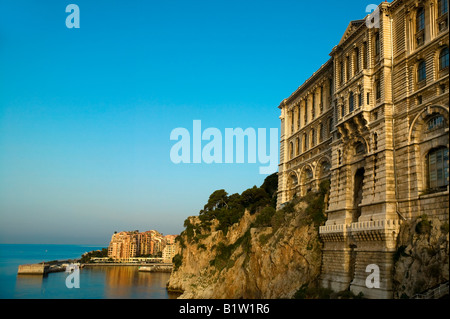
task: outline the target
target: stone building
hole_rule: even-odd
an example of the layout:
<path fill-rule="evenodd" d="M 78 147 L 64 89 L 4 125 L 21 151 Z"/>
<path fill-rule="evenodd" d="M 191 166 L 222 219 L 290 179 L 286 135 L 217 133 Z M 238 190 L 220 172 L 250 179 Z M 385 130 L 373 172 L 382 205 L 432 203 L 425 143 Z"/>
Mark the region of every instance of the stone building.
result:
<path fill-rule="evenodd" d="M 448 0 L 395 0 L 390 3 L 384 2 L 369 16 L 364 19 L 350 22 L 340 42 L 330 52 L 331 59 L 324 65 L 291 96 L 281 103 L 281 135 L 278 202 L 279 206 L 318 187 L 321 178 L 330 178 L 331 186 L 326 224 L 320 228 L 320 236 L 324 243 L 321 284 L 336 291 L 349 289 L 357 295 L 360 291 L 368 298 L 392 298 L 392 270 L 398 232 L 402 221 L 426 214 L 448 222 L 449 181 L 448 177 L 449 117 Z M 380 287 L 376 289 L 367 286 L 368 269 L 374 265 L 380 270 Z M 319 101 L 324 103 L 323 113 L 319 113 L 315 103 L 307 103 L 318 89 L 329 94 Z M 322 142 L 315 140 L 320 124 L 327 124 Z M 332 84 L 326 91 L 321 90 L 323 84 Z M 306 148 L 301 144 L 306 135 Z"/>

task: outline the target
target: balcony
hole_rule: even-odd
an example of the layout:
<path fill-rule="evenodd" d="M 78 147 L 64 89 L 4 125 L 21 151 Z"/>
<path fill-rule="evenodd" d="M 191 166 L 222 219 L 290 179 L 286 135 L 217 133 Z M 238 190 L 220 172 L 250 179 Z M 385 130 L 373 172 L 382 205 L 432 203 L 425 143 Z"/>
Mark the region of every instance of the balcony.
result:
<path fill-rule="evenodd" d="M 378 241 L 395 239 L 399 232 L 401 221 L 399 220 L 377 220 L 375 221 L 369 221 L 357 222 L 350 224 L 329 225 L 320 227 L 319 232 L 321 238 L 326 241 L 342 241 L 349 236 L 358 241 Z"/>

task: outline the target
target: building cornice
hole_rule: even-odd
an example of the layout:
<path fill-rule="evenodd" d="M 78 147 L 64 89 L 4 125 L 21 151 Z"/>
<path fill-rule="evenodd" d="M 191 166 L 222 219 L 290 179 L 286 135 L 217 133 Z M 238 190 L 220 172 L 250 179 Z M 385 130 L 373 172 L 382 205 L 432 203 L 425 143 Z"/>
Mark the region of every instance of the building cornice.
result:
<path fill-rule="evenodd" d="M 286 106 L 294 101 L 303 92 L 309 88 L 309 85 L 314 83 L 316 79 L 317 79 L 321 76 L 328 71 L 328 67 L 332 67 L 332 58 L 330 58 L 327 62 L 322 65 L 317 71 L 313 73 L 313 75 L 309 78 L 295 91 L 287 98 L 282 101 L 279 107 L 280 109 Z"/>

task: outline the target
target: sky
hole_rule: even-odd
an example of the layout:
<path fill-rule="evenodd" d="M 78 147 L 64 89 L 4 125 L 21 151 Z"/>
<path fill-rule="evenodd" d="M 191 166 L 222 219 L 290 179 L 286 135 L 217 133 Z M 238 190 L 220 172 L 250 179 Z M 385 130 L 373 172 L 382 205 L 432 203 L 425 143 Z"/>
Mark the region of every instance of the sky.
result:
<path fill-rule="evenodd" d="M 67 244 L 107 245 L 114 231 L 155 229 L 165 234 L 180 234 L 186 217 L 198 214 L 214 190 L 225 189 L 229 194 L 240 193 L 254 185 L 260 186 L 266 177 L 259 172 L 260 163 L 200 164 L 174 164 L 169 154 L 176 141 L 170 141 L 171 132 L 178 127 L 193 133 L 193 122 L 200 119 L 203 130 L 210 127 L 225 133 L 225 128 L 280 128 L 278 105 L 326 62 L 333 47 L 338 43 L 350 21 L 365 18 L 368 2 L 353 0 L 343 1 L 247 0 L 95 1 L 89 0 L 49 1 L 0 0 L 0 243 Z M 79 7 L 80 28 L 68 28 L 66 6 L 72 3 Z"/>

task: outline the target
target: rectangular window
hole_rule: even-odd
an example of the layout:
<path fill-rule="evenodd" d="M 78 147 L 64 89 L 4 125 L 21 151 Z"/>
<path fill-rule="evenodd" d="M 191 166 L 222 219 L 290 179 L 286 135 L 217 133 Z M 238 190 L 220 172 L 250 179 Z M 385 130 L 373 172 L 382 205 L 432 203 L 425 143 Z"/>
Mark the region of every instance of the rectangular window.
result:
<path fill-rule="evenodd" d="M 363 68 L 366 69 L 367 69 L 368 65 L 367 67 L 367 44 L 365 41 L 363 44 Z"/>
<path fill-rule="evenodd" d="M 377 57 L 380 53 L 380 35 L 378 32 L 375 36 L 375 54 Z"/>
<path fill-rule="evenodd" d="M 351 91 L 349 98 L 349 111 L 350 113 L 353 112 L 354 108 L 354 96 L 352 92 Z"/>
<path fill-rule="evenodd" d="M 355 59 L 354 64 L 355 74 L 357 74 L 359 72 L 360 68 L 360 59 L 359 48 L 355 48 Z"/>
<path fill-rule="evenodd" d="M 448 5 L 447 1 L 449 0 L 439 0 L 438 3 L 438 11 L 439 17 L 447 13 L 448 11 Z"/>
<path fill-rule="evenodd" d="M 312 97 L 312 109 L 311 107 L 312 119 L 316 118 L 315 117 L 315 96 L 316 96 L 315 92 L 313 92 Z"/>
<path fill-rule="evenodd" d="M 425 29 L 425 12 L 424 8 L 419 8 L 417 11 L 416 22 L 417 32 L 421 31 Z"/>
<path fill-rule="evenodd" d="M 429 181 L 429 186 L 431 189 L 443 187 L 449 185 L 448 174 L 448 148 L 443 148 L 436 150 L 432 151 L 428 156 Z"/>
<path fill-rule="evenodd" d="M 376 88 L 376 100 L 380 99 L 381 97 L 381 85 L 380 80 L 376 80 L 375 84 Z"/>

